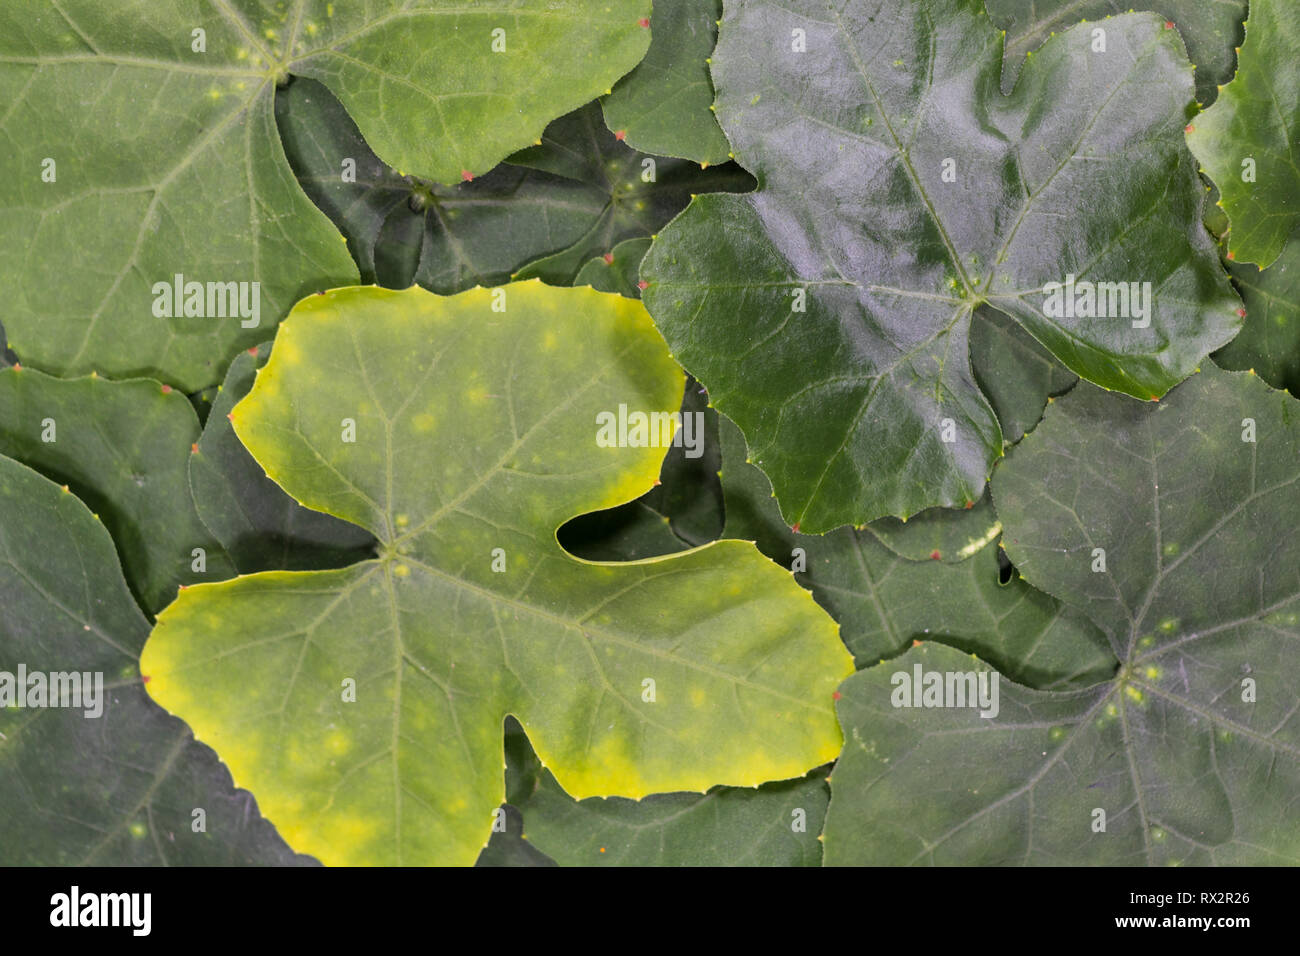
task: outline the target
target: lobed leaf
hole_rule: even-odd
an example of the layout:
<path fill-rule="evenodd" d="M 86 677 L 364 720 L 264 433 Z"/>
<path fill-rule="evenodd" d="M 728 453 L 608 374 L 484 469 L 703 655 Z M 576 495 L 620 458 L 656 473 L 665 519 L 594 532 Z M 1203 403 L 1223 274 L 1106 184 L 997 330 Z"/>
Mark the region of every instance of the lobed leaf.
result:
<path fill-rule="evenodd" d="M 972 706 L 901 707 L 892 696 L 916 668 L 945 674 L 988 670 L 949 647 L 928 644 L 854 676 L 841 688 L 840 717 L 847 745 L 834 773 L 825 836 L 826 863 L 1230 865 L 1296 863 L 1300 854 L 1292 806 L 1300 778 L 1300 730 L 1295 697 L 1294 648 L 1300 629 L 1300 539 L 1277 531 L 1294 527 L 1300 510 L 1300 417 L 1295 399 L 1246 374 L 1221 371 L 1209 364 L 1157 405 L 1141 404 L 1082 385 L 1050 407 L 1043 423 L 1011 452 L 994 477 L 993 490 L 1009 555 L 1026 579 L 1097 624 L 1110 643 L 1114 675 L 1079 690 L 1034 690 L 1001 681 L 999 712 L 985 718 Z"/>
<path fill-rule="evenodd" d="M 655 479 L 663 447 L 602 447 L 596 440 L 597 414 L 618 409 L 675 410 L 684 382 L 639 303 L 585 289 L 561 290 L 530 282 L 439 299 L 421 290 L 342 289 L 301 301 L 277 337 L 269 363 L 233 414 L 236 433 L 271 477 L 302 504 L 363 526 L 379 539 L 379 558 L 338 570 L 264 573 L 188 590 L 160 618 L 143 656 L 151 695 L 186 719 L 250 787 L 291 844 L 329 863 L 473 863 L 502 801 L 502 720 L 513 713 L 565 790 L 577 797 L 746 785 L 796 776 L 832 758 L 840 746 L 829 695 L 850 666 L 832 623 L 784 573 L 744 543 L 723 541 L 659 560 L 601 565 L 572 558 L 556 543 L 556 528 L 573 515 L 632 500 Z"/>
<path fill-rule="evenodd" d="M 1191 72 L 1176 33 L 1148 14 L 1109 20 L 1106 52 L 1093 52 L 1090 34 L 1079 26 L 1050 39 L 1025 68 L 1010 96 L 1000 92 L 1001 40 L 977 0 L 853 1 L 842 7 L 804 0 L 791 7 L 766 2 L 727 5 L 713 62 L 719 118 L 737 157 L 761 182 L 752 195 L 700 197 L 660 234 L 643 264 L 646 304 L 679 360 L 709 388 L 715 405 L 740 425 L 778 493 L 787 520 L 813 531 L 976 501 L 1003 443 L 998 424 L 970 371 L 971 313 L 985 303 L 1013 318 L 1071 371 L 1104 387 L 1147 399 L 1164 393 L 1239 329 L 1238 305 L 1199 218 L 1203 197 L 1181 135 L 1192 94 Z M 1072 277 L 1082 282 L 1149 283 L 1144 316 L 1057 317 L 1046 286 Z"/>

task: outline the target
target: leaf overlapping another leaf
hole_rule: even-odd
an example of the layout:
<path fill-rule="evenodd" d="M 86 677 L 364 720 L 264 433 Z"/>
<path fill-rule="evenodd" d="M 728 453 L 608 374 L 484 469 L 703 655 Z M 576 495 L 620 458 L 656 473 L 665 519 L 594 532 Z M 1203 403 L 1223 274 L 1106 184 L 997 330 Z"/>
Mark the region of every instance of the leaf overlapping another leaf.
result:
<path fill-rule="evenodd" d="M 1300 398 L 1300 237 L 1290 239 L 1272 265 L 1263 270 L 1247 263 L 1227 262 L 1227 268 L 1242 296 L 1246 310 L 1245 323 L 1241 333 L 1213 356 L 1217 365 L 1232 370 L 1253 370 L 1273 387 L 1287 390 Z"/>
<path fill-rule="evenodd" d="M 218 382 L 232 353 L 257 344 L 300 296 L 358 278 L 337 231 L 303 194 L 287 164 L 272 113 L 275 84 L 293 74 L 320 79 L 337 94 L 377 154 L 398 168 L 443 183 L 486 171 L 511 151 L 535 141 L 550 120 L 594 98 L 637 63 L 649 45 L 649 0 L 612 0 L 596 9 L 572 0 L 536 5 L 507 1 L 467 5 L 450 0 L 356 4 L 301 0 L 280 8 L 221 0 L 136 0 L 125 2 L 19 0 L 0 6 L 0 133 L 10 145 L 14 172 L 0 183 L 0 233 L 24 239 L 0 248 L 0 287 L 10 345 L 27 363 L 64 376 L 96 371 L 114 377 L 151 376 L 190 392 Z M 191 281 L 260 283 L 258 327 L 244 327 L 239 316 L 167 318 L 154 314 L 152 287 L 179 274 Z M 497 28 L 505 31 L 505 52 L 491 50 Z M 42 179 L 48 161 L 55 162 L 55 180 Z"/>
<path fill-rule="evenodd" d="M 647 153 L 685 158 L 705 165 L 724 163 L 729 157 L 730 147 L 712 112 L 714 95 L 707 63 L 716 41 L 717 25 L 722 9 L 721 0 L 658 0 L 654 7 L 651 44 L 644 59 L 602 99 L 602 108 L 609 128 L 624 133 L 628 144 Z"/>
<path fill-rule="evenodd" d="M 370 150 L 341 104 L 319 82 L 299 81 L 277 95 L 277 115 L 291 162 L 304 189 L 347 237 L 364 280 L 403 289 L 414 283 L 442 295 L 503 282 L 519 271 L 566 285 L 589 257 L 611 251 L 617 243 L 635 236 L 649 236 L 685 207 L 691 194 L 718 189 L 750 189 L 753 179 L 733 165 L 705 172 L 684 161 L 641 155 L 620 142 L 602 123 L 599 105 L 590 104 L 551 123 L 537 144 L 469 182 L 438 184 L 389 168 Z M 343 165 L 355 163 L 344 178 Z"/>
<path fill-rule="evenodd" d="M 834 773 L 825 838 L 826 863 L 1246 864 L 1298 862 L 1300 854 L 1292 804 L 1300 782 L 1300 722 L 1296 705 L 1294 647 L 1300 636 L 1300 539 L 1291 533 L 1300 514 L 1300 406 L 1247 373 L 1227 373 L 1208 365 L 1157 405 L 1141 405 L 1084 384 L 1051 406 L 1043 422 L 1000 465 L 992 484 L 1009 554 L 1026 579 L 1097 624 L 1110 642 L 1114 677 L 1078 691 L 1041 691 L 1001 682 L 999 713 L 987 719 L 970 707 L 902 708 L 891 705 L 894 673 L 984 671 L 985 666 L 948 647 L 930 643 L 846 681 L 839 709 L 847 745 Z"/>
<path fill-rule="evenodd" d="M 1006 55 L 1003 70 L 1004 85 L 1009 87 L 1018 73 L 1023 61 L 1054 32 L 1066 29 L 1081 21 L 1093 21 L 1087 29 L 1105 31 L 1112 16 L 1137 11 L 1150 11 L 1168 18 L 1167 28 L 1176 28 L 1186 44 L 1188 54 L 1196 69 L 1197 99 L 1206 105 L 1214 100 L 1217 86 L 1227 83 L 1233 74 L 1248 0 L 1149 0 L 1143 3 L 1124 0 L 986 0 L 989 14 L 995 24 L 1006 30 Z"/>
<path fill-rule="evenodd" d="M 973 527 L 983 527 L 981 537 L 967 543 L 968 553 L 956 564 L 929 559 L 913 560 L 898 553 L 900 539 L 865 529 L 842 528 L 818 537 L 793 530 L 783 524 L 766 476 L 745 459 L 745 441 L 735 424 L 720 415 L 727 537 L 755 541 L 762 552 L 784 567 L 793 567 L 796 578 L 841 625 L 841 635 L 859 667 L 868 667 L 905 650 L 914 640 L 947 640 L 998 664 L 1018 679 L 1037 687 L 1065 687 L 1088 684 L 1110 674 L 1114 666 L 1101 635 L 1084 617 L 1015 577 L 1003 585 L 997 550 L 997 524 L 987 527 L 988 516 Z M 973 526 L 958 518 L 961 528 Z M 911 543 L 910 530 L 901 539 Z"/>
<path fill-rule="evenodd" d="M 796 776 L 832 758 L 840 745 L 829 698 L 850 664 L 832 623 L 785 573 L 742 542 L 719 542 L 664 559 L 622 564 L 587 564 L 568 555 L 556 543 L 555 530 L 572 515 L 629 501 L 652 483 L 664 448 L 597 445 L 597 412 L 631 409 L 676 410 L 684 382 L 639 303 L 585 289 L 560 290 L 526 282 L 505 287 L 506 312 L 493 312 L 494 291 L 475 290 L 442 300 L 420 290 L 343 289 L 302 301 L 281 329 L 267 366 L 234 412 L 235 431 L 270 476 L 302 503 L 368 528 L 380 541 L 380 558 L 335 571 L 269 572 L 187 590 L 160 618 L 143 656 L 151 693 L 216 749 L 293 845 L 328 862 L 473 862 L 489 835 L 493 812 L 502 801 L 502 719 L 514 713 L 563 787 L 577 797 L 747 785 Z M 348 677 L 355 681 L 355 702 L 339 692 Z"/>
<path fill-rule="evenodd" d="M 251 795 L 232 786 L 229 774 L 210 749 L 196 742 L 187 727 L 150 701 L 141 683 L 136 659 L 150 628 L 127 588 L 109 534 L 76 496 L 12 459 L 0 455 L 0 670 L 12 677 L 22 664 L 28 672 L 78 674 L 83 680 L 81 701 L 60 699 L 61 706 L 0 706 L 0 856 L 6 865 L 286 865 L 312 862 L 295 855 L 260 814 Z M 89 697 L 97 673 L 103 687 L 96 706 Z"/>
<path fill-rule="evenodd" d="M 235 435 L 230 415 L 233 408 L 249 391 L 270 353 L 269 343 L 235 357 L 213 403 L 209 417 L 188 461 L 188 479 L 195 508 L 202 522 L 220 542 L 241 574 L 267 570 L 307 570 L 342 566 L 373 555 L 374 537 L 355 525 L 299 505 L 265 474 Z"/>
<path fill-rule="evenodd" d="M 975 0 L 852 2 L 842 7 L 809 1 L 789 7 L 763 3 L 727 4 L 713 65 L 720 120 L 739 161 L 759 177 L 760 191 L 746 196 L 702 196 L 661 233 L 642 266 L 646 302 L 677 358 L 709 388 L 714 404 L 740 425 L 777 491 L 786 519 L 810 530 L 975 501 L 1003 444 L 996 420 L 970 372 L 968 333 L 972 310 L 985 303 L 1015 319 L 1070 370 L 1098 384 L 1146 399 L 1162 394 L 1235 333 L 1238 306 L 1199 218 L 1203 194 L 1183 142 L 1184 113 L 1192 99 L 1191 73 L 1177 36 L 1152 15 L 1129 15 L 1109 20 L 1106 53 L 1093 53 L 1087 32 L 1076 28 L 1050 39 L 1024 69 L 1011 95 L 1000 93 L 1001 38 Z M 1085 281 L 1151 282 L 1148 324 L 1122 317 L 1058 318 L 1044 314 L 1044 286 L 1072 276 Z M 791 31 L 801 31 L 808 52 L 798 52 Z"/>
<path fill-rule="evenodd" d="M 1269 0 L 1252 0 L 1238 72 L 1209 109 L 1195 118 L 1187 134 L 1187 142 L 1221 193 L 1220 204 L 1229 217 L 1228 248 L 1237 261 L 1254 263 L 1264 268 L 1271 264 L 1300 225 L 1300 81 L 1293 66 L 1300 55 L 1300 27 L 1292 7 Z"/>
<path fill-rule="evenodd" d="M 228 553 L 202 522 L 189 492 L 187 473 L 193 445 L 200 436 L 195 413 L 184 396 L 151 380 L 115 382 L 92 376 L 63 381 L 28 368 L 14 367 L 0 370 L 0 452 L 18 460 L 70 489 L 97 512 L 114 538 L 130 588 L 148 614 L 154 614 L 173 600 L 180 586 L 232 577 L 236 569 Z"/>

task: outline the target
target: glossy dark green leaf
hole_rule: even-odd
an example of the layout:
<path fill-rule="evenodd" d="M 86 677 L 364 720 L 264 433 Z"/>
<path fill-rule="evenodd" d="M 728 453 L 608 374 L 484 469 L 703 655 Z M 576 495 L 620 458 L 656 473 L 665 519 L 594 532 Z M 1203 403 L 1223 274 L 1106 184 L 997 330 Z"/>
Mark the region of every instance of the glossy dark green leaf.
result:
<path fill-rule="evenodd" d="M 1228 269 L 1244 301 L 1246 316 L 1242 332 L 1224 348 L 1213 354 L 1214 361 L 1222 367 L 1234 370 L 1253 370 L 1271 385 L 1300 397 L 1300 238 L 1292 238 L 1272 265 L 1263 271 L 1250 264 L 1227 263 Z"/>
<path fill-rule="evenodd" d="M 250 352 L 241 353 L 232 363 L 189 463 L 189 484 L 200 519 L 225 548 L 241 575 L 270 569 L 305 570 L 344 566 L 373 554 L 375 538 L 357 526 L 298 504 L 268 477 L 235 435 L 229 416 L 234 406 L 252 389 L 257 371 L 264 365 L 271 349 L 268 343 Z"/>
<path fill-rule="evenodd" d="M 899 653 L 916 640 L 944 640 L 980 654 L 1035 686 L 1067 686 L 1090 683 L 1111 673 L 1114 666 L 1101 634 L 1083 617 L 1015 577 L 1004 585 L 993 536 L 961 563 L 905 559 L 884 545 L 871 530 L 840 529 L 823 535 L 807 535 L 783 525 L 769 482 L 759 469 L 746 462 L 744 438 L 734 423 L 719 415 L 723 457 L 722 479 L 726 508 L 726 537 L 755 540 L 760 550 L 783 567 L 796 569 L 795 577 L 835 619 L 858 667 L 867 667 Z"/>
<path fill-rule="evenodd" d="M 1077 382 L 1077 376 L 1065 368 L 1014 319 L 992 308 L 982 307 L 973 316 L 970 338 L 971 362 L 976 380 L 995 411 L 1005 442 L 1015 443 L 1039 421 L 1048 398 L 1063 393 Z"/>
<path fill-rule="evenodd" d="M 154 614 L 173 600 L 180 586 L 231 578 L 236 571 L 228 554 L 203 524 L 190 497 L 187 470 L 193 444 L 199 439 L 199 423 L 187 397 L 153 380 L 114 382 L 92 376 L 64 381 L 24 367 L 0 370 L 0 452 L 25 463 L 59 484 L 67 485 L 100 516 L 115 541 L 131 589 L 147 612 Z"/>
<path fill-rule="evenodd" d="M 977 0 L 854 0 L 838 8 L 803 0 L 790 6 L 764 2 L 728 4 L 713 61 L 719 118 L 739 161 L 756 174 L 763 188 L 750 196 L 702 196 L 660 234 L 642 266 L 646 302 L 678 359 L 709 388 L 715 405 L 743 428 L 758 463 L 770 474 L 787 520 L 812 531 L 977 500 L 1003 442 L 1000 428 L 971 371 L 968 339 L 972 310 L 986 303 L 1014 318 L 1073 372 L 1109 388 L 1148 399 L 1175 385 L 1239 328 L 1238 305 L 1199 217 L 1204 195 L 1182 138 L 1193 85 L 1180 39 L 1152 14 L 1127 15 L 1109 21 L 1106 53 L 1092 51 L 1088 30 L 1076 27 L 1049 40 L 1024 70 L 1012 95 L 1000 92 L 1001 38 Z M 1104 318 L 1057 317 L 1046 287 L 1071 278 L 1116 284 L 1102 297 Z M 1143 309 L 1128 305 L 1129 283 L 1139 283 Z"/>
<path fill-rule="evenodd" d="M 646 56 L 634 70 L 619 81 L 601 103 L 609 129 L 624 132 L 629 145 L 649 153 L 683 158 L 706 164 L 720 164 L 728 160 L 730 147 L 712 112 L 714 95 L 707 62 L 716 42 L 717 24 L 722 12 L 722 0 L 656 0 L 651 20 L 652 40 Z"/>
<path fill-rule="evenodd" d="M 1300 165 L 1296 164 L 1300 134 L 1300 85 L 1296 81 L 1295 63 L 1300 55 L 1300 23 L 1292 0 L 1252 0 L 1238 71 L 1213 105 L 1193 120 L 1187 135 L 1188 144 L 1222 195 L 1220 202 L 1231 223 L 1227 236 L 1230 253 L 1238 261 L 1270 266 L 1300 224 Z"/>
<path fill-rule="evenodd" d="M 986 718 L 971 706 L 907 707 L 899 694 L 915 670 L 961 673 L 987 669 L 954 649 L 930 644 L 850 678 L 841 688 L 840 715 L 847 747 L 835 770 L 825 837 L 826 863 L 1238 865 L 1300 863 L 1300 833 L 1295 824 L 1295 795 L 1300 789 L 1300 722 L 1297 718 L 1295 649 L 1300 631 L 1300 501 L 1300 403 L 1248 373 L 1226 372 L 1209 364 L 1159 403 L 1141 403 L 1082 384 L 1048 408 L 1044 421 L 1011 451 L 992 481 L 1007 552 L 1026 579 L 1092 620 L 1107 636 L 1115 673 L 1091 687 L 1068 691 L 1031 690 L 999 678 L 999 712 Z"/>
<path fill-rule="evenodd" d="M 136 660 L 150 628 L 126 587 L 109 534 L 78 498 L 14 460 L 0 456 L 0 670 L 15 678 L 18 671 L 90 675 L 85 688 L 93 687 L 98 673 L 103 691 L 97 702 L 82 696 L 81 707 L 0 707 L 0 865 L 219 865 L 311 863 L 309 858 L 295 856 L 258 812 L 251 794 L 233 787 L 230 775 L 211 750 L 195 741 L 187 726 L 148 700 Z"/>
<path fill-rule="evenodd" d="M 1007 31 L 1003 81 L 1006 88 L 1011 86 L 1024 61 L 1053 33 L 1062 31 L 1083 20 L 1092 21 L 1088 30 L 1108 29 L 1107 18 L 1132 11 L 1151 11 L 1167 18 L 1166 23 L 1180 33 L 1195 69 L 1197 100 L 1208 105 L 1216 98 L 1218 86 L 1228 82 L 1236 66 L 1236 49 L 1240 44 L 1248 0 L 987 0 L 988 12 L 995 24 Z"/>

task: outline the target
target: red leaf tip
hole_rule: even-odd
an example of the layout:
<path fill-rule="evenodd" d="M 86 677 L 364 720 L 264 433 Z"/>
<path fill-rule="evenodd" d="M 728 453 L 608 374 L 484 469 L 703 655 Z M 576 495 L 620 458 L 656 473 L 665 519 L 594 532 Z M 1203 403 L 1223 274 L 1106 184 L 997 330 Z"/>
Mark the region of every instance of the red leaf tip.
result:
<path fill-rule="evenodd" d="M 638 282 L 638 289 L 643 290 L 647 289 L 649 284 L 646 280 L 642 280 Z"/>
<path fill-rule="evenodd" d="M 1239 308 L 1236 313 L 1238 317 L 1245 318 L 1247 314 L 1246 310 L 1243 308 Z"/>
<path fill-rule="evenodd" d="M 930 553 L 930 558 L 934 560 L 940 560 L 941 556 L 940 552 L 937 550 L 935 550 Z"/>
<path fill-rule="evenodd" d="M 605 253 L 602 258 L 606 264 L 612 264 L 614 260 L 614 257 L 612 253 Z"/>
<path fill-rule="evenodd" d="M 1164 25 L 1166 29 L 1174 29 L 1174 22 L 1166 20 Z"/>
<path fill-rule="evenodd" d="M 624 130 L 618 130 L 613 133 L 617 141 L 625 141 L 626 131 Z"/>
<path fill-rule="evenodd" d="M 462 180 L 466 182 L 472 181 L 474 177 L 472 173 L 468 170 L 462 170 Z"/>
<path fill-rule="evenodd" d="M 171 386 L 166 384 L 161 385 L 161 390 L 163 394 L 170 394 L 172 390 Z"/>
<path fill-rule="evenodd" d="M 638 25 L 643 28 L 648 28 L 650 24 L 649 18 L 642 18 L 638 20 Z"/>
<path fill-rule="evenodd" d="M 837 691 L 832 692 L 832 699 L 837 701 L 841 699 L 842 695 Z"/>

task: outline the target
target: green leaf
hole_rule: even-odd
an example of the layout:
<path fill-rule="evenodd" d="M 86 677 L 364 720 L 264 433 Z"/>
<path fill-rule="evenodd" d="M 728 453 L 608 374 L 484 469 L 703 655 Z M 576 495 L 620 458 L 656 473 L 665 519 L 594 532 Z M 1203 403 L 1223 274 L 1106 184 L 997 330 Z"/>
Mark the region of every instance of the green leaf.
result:
<path fill-rule="evenodd" d="M 628 144 L 645 152 L 688 159 L 706 165 L 726 162 L 731 148 L 712 112 L 714 94 L 707 62 L 716 42 L 717 24 L 722 12 L 722 0 L 656 0 L 652 22 L 652 40 L 646 56 L 634 70 L 618 82 L 611 93 L 601 101 L 608 128 L 625 133 Z"/>
<path fill-rule="evenodd" d="M 1300 726 L 1296 721 L 1294 647 L 1300 632 L 1300 539 L 1289 533 L 1300 516 L 1300 406 L 1252 376 L 1207 366 L 1158 404 L 1142 404 L 1083 385 L 1050 406 L 1043 423 L 1013 450 L 992 481 L 1007 551 L 1026 579 L 1092 619 L 1109 638 L 1114 677 L 1071 693 L 1035 691 L 1001 681 L 999 714 L 983 719 L 974 708 L 894 708 L 894 672 L 983 670 L 983 666 L 949 648 L 928 645 L 853 677 L 841 689 L 840 718 L 849 742 L 835 770 L 825 836 L 826 863 L 1247 864 L 1300 862 L 1293 806 L 1300 783 Z"/>
<path fill-rule="evenodd" d="M 610 252 L 589 260 L 578 273 L 574 280 L 573 285 L 588 285 L 599 291 L 616 293 L 629 298 L 640 299 L 639 278 L 640 264 L 651 244 L 649 237 L 627 239 L 615 245 Z"/>
<path fill-rule="evenodd" d="M 343 232 L 359 264 L 362 280 L 400 289 L 415 284 L 446 295 L 476 285 L 490 285 L 509 280 L 510 274 L 531 260 L 565 249 L 583 237 L 603 212 L 610 196 L 594 185 L 537 170 L 503 164 L 472 181 L 443 185 L 396 172 L 375 156 L 338 100 L 322 84 L 302 79 L 276 94 L 277 117 L 290 161 L 304 190 Z M 344 162 L 355 163 L 355 180 L 344 181 Z"/>
<path fill-rule="evenodd" d="M 777 491 L 786 520 L 817 531 L 936 506 L 962 506 L 977 499 L 1003 443 L 998 423 L 971 374 L 968 341 L 971 312 L 985 303 L 1015 319 L 1072 371 L 1108 388 L 1143 397 L 1163 394 L 1238 330 L 1237 303 L 1199 218 L 1204 196 L 1182 139 L 1192 80 L 1177 34 L 1151 14 L 1109 20 L 1107 53 L 1092 53 L 1088 30 L 1077 27 L 1049 40 L 1023 71 L 1012 95 L 1000 94 L 1001 38 L 975 0 L 854 1 L 837 10 L 803 0 L 792 7 L 763 2 L 727 5 L 713 64 L 719 119 L 739 161 L 754 172 L 763 188 L 750 196 L 701 196 L 659 235 L 642 266 L 646 304 L 679 360 L 709 388 L 714 404 L 740 425 Z M 1149 283 L 1147 327 L 1135 328 L 1129 318 L 1048 317 L 1045 285 L 1074 277 L 1090 282 Z"/>
<path fill-rule="evenodd" d="M 936 560 L 952 563 L 964 561 L 982 551 L 1000 535 L 1001 527 L 987 493 L 969 509 L 928 509 L 913 516 L 905 522 L 895 518 L 878 519 L 866 526 L 879 541 L 896 554 L 913 561 Z"/>
<path fill-rule="evenodd" d="M 548 121 L 603 92 L 642 58 L 651 38 L 638 21 L 649 14 L 650 0 L 611 0 L 596 10 L 574 0 L 529 7 L 430 0 L 354 4 L 301 0 L 280 9 L 215 0 L 165 0 L 108 7 L 96 0 L 68 0 L 52 12 L 44 2 L 21 0 L 0 8 L 0 133 L 10 145 L 11 172 L 0 185 L 0 232 L 26 238 L 0 251 L 0 287 L 11 344 L 26 362 L 64 376 L 96 371 L 114 377 L 154 376 L 189 393 L 219 381 L 229 355 L 262 341 L 295 300 L 307 293 L 356 280 L 357 272 L 336 232 L 296 184 L 284 156 L 273 114 L 274 85 L 292 73 L 321 80 L 335 91 L 379 156 L 395 167 L 444 183 L 487 171 L 509 152 L 536 140 Z M 168 318 L 156 316 L 154 287 L 180 274 L 193 283 L 247 283 L 248 314 L 204 305 L 205 317 Z M 497 28 L 506 30 L 504 54 L 491 51 Z M 42 180 L 51 160 L 55 181 Z"/>
<path fill-rule="evenodd" d="M 991 308 L 982 307 L 973 314 L 970 337 L 971 364 L 977 382 L 995 411 L 1005 443 L 1015 443 L 1041 419 L 1044 406 L 1049 398 L 1067 391 L 1079 378 L 1066 369 L 1014 319 Z"/>
<path fill-rule="evenodd" d="M 1005 446 L 1016 442 L 1041 419 L 1043 408 L 1051 397 L 1067 390 L 1078 380 L 1033 339 L 1015 320 L 986 306 L 973 313 L 970 337 L 971 366 L 976 379 L 997 414 Z M 880 541 L 897 554 L 912 560 L 936 559 L 951 563 L 968 559 L 996 537 L 1002 531 L 986 491 L 979 501 L 962 509 L 932 508 L 917 513 L 905 521 L 891 517 L 879 518 L 866 526 Z"/>
<path fill-rule="evenodd" d="M 143 656 L 154 699 L 184 717 L 250 787 L 291 844 L 327 863 L 472 863 L 489 836 L 493 812 L 502 802 L 502 720 L 513 713 L 565 789 L 577 797 L 749 785 L 799 775 L 833 757 L 839 747 L 830 692 L 851 666 L 830 621 L 782 571 L 742 542 L 718 542 L 670 558 L 625 564 L 584 563 L 561 550 L 554 532 L 570 516 L 632 500 L 654 481 L 663 447 L 603 447 L 596 441 L 600 412 L 676 410 L 684 381 L 640 304 L 613 295 L 530 283 L 439 298 L 421 290 L 342 289 L 303 300 L 281 328 L 267 366 L 233 414 L 236 434 L 273 479 L 302 504 L 359 524 L 380 539 L 380 558 L 334 571 L 268 572 L 186 591 L 160 618 Z"/>
<path fill-rule="evenodd" d="M 1214 354 L 1214 361 L 1222 367 L 1233 370 L 1253 370 L 1271 385 L 1300 397 L 1300 236 L 1287 243 L 1278 259 L 1265 271 L 1249 264 L 1228 263 L 1227 267 L 1244 301 L 1246 316 L 1242 332 L 1225 347 Z"/>
<path fill-rule="evenodd" d="M 1268 0 L 1252 0 L 1239 69 L 1213 106 L 1194 119 L 1187 135 L 1188 145 L 1221 192 L 1220 202 L 1232 223 L 1226 239 L 1235 261 L 1255 263 L 1264 269 L 1276 259 L 1300 222 L 1300 169 L 1297 162 L 1297 145 L 1300 141 L 1300 89 L 1294 81 L 1294 64 L 1300 52 L 1300 28 L 1293 7 Z"/>
<path fill-rule="evenodd" d="M 83 695 L 82 707 L 0 708 L 0 865 L 220 865 L 308 863 L 290 850 L 258 812 L 250 793 L 233 788 L 230 776 L 209 748 L 196 743 L 187 727 L 148 700 L 140 680 L 136 659 L 150 628 L 125 585 L 109 534 L 76 497 L 10 458 L 0 457 L 0 660 L 0 670 L 15 678 L 21 664 L 29 675 L 76 672 L 89 675 L 88 690 L 98 673 L 103 687 L 97 705 Z M 203 809 L 203 829 L 197 833 L 195 809 Z"/>
<path fill-rule="evenodd" d="M 508 157 L 509 163 L 547 172 L 593 187 L 605 197 L 602 210 L 582 237 L 566 249 L 534 261 L 517 272 L 517 279 L 540 278 L 549 284 L 570 285 L 590 259 L 606 254 L 627 239 L 652 236 L 679 213 L 696 194 L 718 191 L 739 192 L 754 188 L 754 178 L 733 163 L 702 170 L 694 162 L 644 155 L 620 142 L 603 122 L 599 105 L 595 103 L 551 123 L 539 144 Z"/>
<path fill-rule="evenodd" d="M 494 1 L 467 6 L 460 0 L 382 0 L 376 6 L 299 1 L 303 23 L 286 72 L 313 78 L 329 86 L 356 120 L 366 141 L 388 165 L 440 183 L 459 182 L 465 172 L 478 175 L 494 167 L 508 153 L 535 141 L 552 119 L 596 98 L 643 59 L 649 47 L 650 0 L 606 0 L 598 6 L 579 0 L 549 0 L 544 5 Z M 319 7 L 333 8 L 335 16 L 323 16 Z M 504 51 L 493 51 L 494 41 L 504 41 Z"/>
<path fill-rule="evenodd" d="M 718 787 L 705 794 L 681 793 L 657 795 L 638 801 L 615 797 L 574 801 L 566 795 L 546 770 L 536 791 L 523 808 L 530 843 L 565 866 L 816 866 L 821 864 L 822 848 L 819 838 L 829 797 L 823 769 L 803 778 L 765 784 L 755 789 Z"/>
<path fill-rule="evenodd" d="M 273 569 L 308 570 L 342 566 L 373 555 L 374 537 L 357 526 L 298 504 L 268 477 L 236 437 L 229 417 L 235 404 L 248 393 L 271 351 L 268 343 L 238 356 L 232 363 L 189 463 L 189 486 L 200 519 L 224 547 L 241 574 Z"/>
<path fill-rule="evenodd" d="M 69 488 L 98 514 L 115 540 L 130 588 L 147 612 L 154 614 L 173 600 L 179 587 L 231 577 L 236 572 L 229 556 L 200 520 L 189 492 L 187 472 L 192 447 L 200 435 L 196 416 L 186 396 L 150 380 L 114 382 L 92 376 L 74 380 L 58 380 L 31 369 L 14 367 L 0 370 L 0 453 L 16 459 Z"/>
<path fill-rule="evenodd" d="M 958 563 L 907 560 L 885 546 L 872 531 L 844 528 L 819 536 L 795 532 L 783 524 L 767 477 L 745 459 L 745 441 L 735 424 L 720 415 L 727 537 L 756 541 L 760 550 L 784 567 L 796 567 L 796 578 L 841 625 L 841 636 L 861 668 L 897 654 L 917 640 L 945 640 L 986 657 L 1033 686 L 1065 686 L 1090 683 L 1112 672 L 1113 662 L 1101 634 L 1085 618 L 1015 577 L 1003 585 L 993 527 L 982 547 Z"/>
<path fill-rule="evenodd" d="M 1240 46 L 1242 23 L 1246 16 L 1247 0 L 1151 0 L 1135 3 L 1130 0 L 987 0 L 988 13 L 995 25 L 1006 30 L 1006 52 L 1003 70 L 1003 86 L 1010 89 L 1023 63 L 1051 34 L 1065 29 L 1082 20 L 1097 21 L 1088 26 L 1089 33 L 1099 28 L 1108 31 L 1110 17 L 1133 11 L 1150 11 L 1169 18 L 1167 22 L 1178 30 L 1196 69 L 1196 96 L 1201 103 L 1211 103 L 1217 94 L 1217 87 L 1229 81 L 1236 66 L 1236 48 Z"/>

